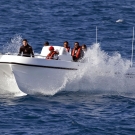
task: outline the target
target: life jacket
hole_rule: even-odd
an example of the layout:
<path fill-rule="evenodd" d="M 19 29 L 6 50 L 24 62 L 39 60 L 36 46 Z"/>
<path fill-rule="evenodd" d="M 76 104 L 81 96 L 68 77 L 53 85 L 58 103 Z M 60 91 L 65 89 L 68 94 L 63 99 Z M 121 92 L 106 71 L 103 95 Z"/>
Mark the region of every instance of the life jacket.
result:
<path fill-rule="evenodd" d="M 53 59 L 54 55 L 59 53 L 55 51 L 51 52 L 46 56 L 46 59 Z"/>
<path fill-rule="evenodd" d="M 81 47 L 80 47 L 77 49 L 74 48 L 72 51 L 72 56 L 75 56 L 78 60 L 80 57 L 81 51 Z"/>

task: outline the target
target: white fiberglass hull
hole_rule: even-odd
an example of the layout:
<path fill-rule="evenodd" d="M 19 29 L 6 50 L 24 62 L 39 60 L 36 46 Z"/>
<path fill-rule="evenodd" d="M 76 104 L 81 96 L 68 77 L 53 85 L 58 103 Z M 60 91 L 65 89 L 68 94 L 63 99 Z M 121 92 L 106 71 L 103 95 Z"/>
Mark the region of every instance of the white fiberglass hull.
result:
<path fill-rule="evenodd" d="M 13 93 L 17 95 L 26 95 L 26 94 L 22 92 L 19 88 L 17 84 L 13 73 L 11 69 L 11 65 L 9 64 L 1 64 L 0 62 L 0 93 L 3 94 L 10 93 L 14 94 Z"/>
<path fill-rule="evenodd" d="M 67 71 L 60 69 L 47 68 L 39 67 L 24 66 L 20 65 L 12 65 L 13 72 L 17 83 L 19 88 L 24 92 L 28 94 L 41 93 L 49 94 L 49 95 L 53 94 L 57 91 L 61 89 L 64 84 L 64 82 L 66 78 L 66 73 L 67 75 L 69 71 Z"/>
<path fill-rule="evenodd" d="M 43 93 L 51 95 L 52 93 L 52 95 L 57 91 L 61 89 L 65 83 L 66 77 L 66 76 L 69 72 L 73 72 L 78 69 L 76 68 L 80 65 L 77 64 L 79 63 L 66 61 L 52 60 L 48 60 L 37 58 L 23 57 L 17 56 L 13 56 L 3 55 L 1 59 L 0 60 L 0 66 L 4 65 L 8 68 L 1 68 L 4 70 L 1 70 L 0 74 L 6 73 L 6 75 L 13 78 L 17 88 L 21 90 L 23 92 L 28 94 Z"/>

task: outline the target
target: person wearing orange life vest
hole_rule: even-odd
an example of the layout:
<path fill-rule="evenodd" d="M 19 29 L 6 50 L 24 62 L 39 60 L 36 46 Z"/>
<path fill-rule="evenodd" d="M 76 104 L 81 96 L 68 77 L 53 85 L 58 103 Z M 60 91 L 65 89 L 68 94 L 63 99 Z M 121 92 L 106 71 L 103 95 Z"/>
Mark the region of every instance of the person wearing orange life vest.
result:
<path fill-rule="evenodd" d="M 81 47 L 79 46 L 79 42 L 75 42 L 74 45 L 74 47 L 71 54 L 73 61 L 77 62 L 80 58 L 81 56 Z"/>
<path fill-rule="evenodd" d="M 58 60 L 58 52 L 56 51 L 54 51 L 54 47 L 52 46 L 50 46 L 49 49 L 50 53 L 46 56 L 46 59 L 53 59 Z"/>
<path fill-rule="evenodd" d="M 65 41 L 63 45 L 64 45 L 64 47 L 68 53 L 70 51 L 70 47 L 69 46 L 68 41 Z"/>

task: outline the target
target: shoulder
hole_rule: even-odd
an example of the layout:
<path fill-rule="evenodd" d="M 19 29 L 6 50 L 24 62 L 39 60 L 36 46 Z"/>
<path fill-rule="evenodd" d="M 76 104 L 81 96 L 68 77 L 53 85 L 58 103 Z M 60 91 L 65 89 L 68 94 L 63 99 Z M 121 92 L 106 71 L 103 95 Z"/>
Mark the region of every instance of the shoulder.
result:
<path fill-rule="evenodd" d="M 20 48 L 20 49 L 24 48 L 23 44 Z"/>
<path fill-rule="evenodd" d="M 32 49 L 32 45 L 31 47 L 28 43 L 28 48 Z"/>
<path fill-rule="evenodd" d="M 82 50 L 80 46 L 78 49 L 80 52 Z"/>

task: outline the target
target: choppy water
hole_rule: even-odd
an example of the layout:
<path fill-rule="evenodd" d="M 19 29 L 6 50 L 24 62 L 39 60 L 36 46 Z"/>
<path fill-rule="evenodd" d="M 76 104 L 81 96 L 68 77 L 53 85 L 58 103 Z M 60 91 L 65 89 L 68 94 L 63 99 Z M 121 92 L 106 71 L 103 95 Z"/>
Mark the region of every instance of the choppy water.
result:
<path fill-rule="evenodd" d="M 1 52 L 13 52 L 17 53 L 19 46 L 20 48 L 22 38 L 27 38 L 30 44 L 33 48 L 35 52 L 40 53 L 40 52 L 45 41 L 49 41 L 53 45 L 62 45 L 65 40 L 69 41 L 70 46 L 73 47 L 74 42 L 77 41 L 81 44 L 86 43 L 90 48 L 88 55 L 93 65 L 98 64 L 102 66 L 96 67 L 89 64 L 85 64 L 84 69 L 80 69 L 78 73 L 70 77 L 64 84 L 62 91 L 55 91 L 54 95 L 50 96 L 42 95 L 29 95 L 21 97 L 17 97 L 13 94 L 15 91 L 11 85 L 11 91 L 4 93 L 1 85 L 0 100 L 0 113 L 1 117 L 0 122 L 0 134 L 17 134 L 21 135 L 30 134 L 59 134 L 66 135 L 71 134 L 90 135 L 99 135 L 103 134 L 116 135 L 135 135 L 135 119 L 134 121 L 135 113 L 135 87 L 134 80 L 131 78 L 126 79 L 119 75 L 119 79 L 112 75 L 115 71 L 124 73 L 130 63 L 132 38 L 132 30 L 135 23 L 135 1 L 131 0 L 121 0 L 117 1 L 109 0 L 95 0 L 87 1 L 89 0 L 77 1 L 56 0 L 54 1 L 50 0 L 42 1 L 37 0 L 33 1 L 32 0 L 25 2 L 22 0 L 17 1 L 1 0 L 0 3 L 0 48 Z M 98 42 L 100 43 L 100 47 L 92 44 L 96 42 L 96 25 L 98 28 Z M 112 74 L 105 74 L 111 71 Z"/>

